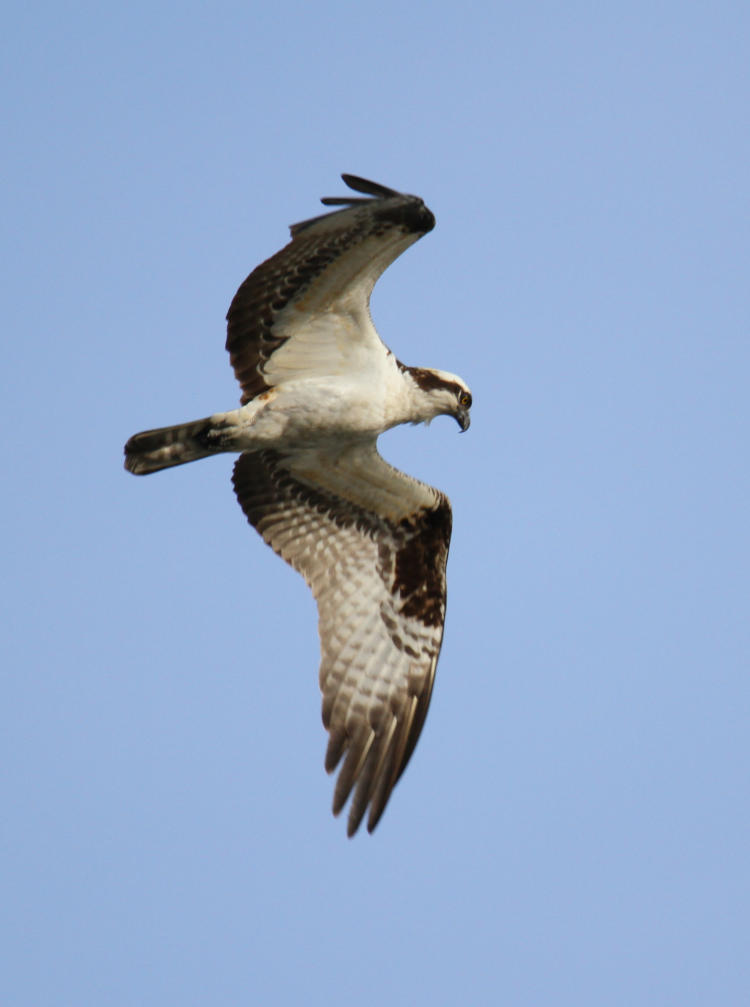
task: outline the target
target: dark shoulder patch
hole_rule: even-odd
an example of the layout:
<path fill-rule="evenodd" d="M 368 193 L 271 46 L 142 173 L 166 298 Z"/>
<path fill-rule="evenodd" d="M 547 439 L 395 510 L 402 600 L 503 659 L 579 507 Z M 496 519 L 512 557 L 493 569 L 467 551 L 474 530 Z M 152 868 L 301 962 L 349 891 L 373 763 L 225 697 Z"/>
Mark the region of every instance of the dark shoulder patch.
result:
<path fill-rule="evenodd" d="M 452 513 L 448 500 L 443 496 L 435 508 L 421 511 L 416 515 L 404 520 L 394 529 L 397 544 L 393 569 L 393 589 L 401 599 L 400 610 L 403 615 L 417 619 L 427 626 L 434 627 L 442 625 L 444 619 L 446 594 L 445 581 L 445 572 L 452 527 Z"/>
<path fill-rule="evenodd" d="M 379 219 L 389 224 L 402 227 L 405 231 L 423 234 L 427 233 L 435 227 L 435 218 L 433 214 L 420 198 L 412 196 L 402 196 L 396 198 L 374 203 L 373 208 L 374 215 Z"/>

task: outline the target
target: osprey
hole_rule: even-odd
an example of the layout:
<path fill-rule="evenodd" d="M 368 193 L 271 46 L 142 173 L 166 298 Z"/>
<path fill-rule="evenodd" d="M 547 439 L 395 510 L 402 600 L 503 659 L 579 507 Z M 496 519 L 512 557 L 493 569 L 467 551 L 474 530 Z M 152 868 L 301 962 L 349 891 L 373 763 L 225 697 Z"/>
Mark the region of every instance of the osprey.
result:
<path fill-rule="evenodd" d="M 401 423 L 428 422 L 440 414 L 454 416 L 463 432 L 468 428 L 472 396 L 463 379 L 444 371 L 403 365 L 380 340 L 369 314 L 369 299 L 376 280 L 397 257 L 434 226 L 434 216 L 421 199 L 345 173 L 343 182 L 366 197 L 326 197 L 322 203 L 343 208 L 291 226 L 291 243 L 255 269 L 240 286 L 229 308 L 226 348 L 243 393 L 240 408 L 184 424 L 134 434 L 125 445 L 125 467 L 137 476 L 223 452 L 240 452 L 232 473 L 235 492 L 246 516 L 268 545 L 305 578 L 318 604 L 321 651 L 320 680 L 323 722 L 330 735 L 324 764 L 329 774 L 344 760 L 335 785 L 333 812 L 338 815 L 352 793 L 347 834 L 355 834 L 369 806 L 367 831 L 373 831 L 415 747 L 427 713 L 443 632 L 446 598 L 445 570 L 451 531 L 451 507 L 445 494 L 391 467 L 380 457 L 375 443 L 382 432 Z"/>

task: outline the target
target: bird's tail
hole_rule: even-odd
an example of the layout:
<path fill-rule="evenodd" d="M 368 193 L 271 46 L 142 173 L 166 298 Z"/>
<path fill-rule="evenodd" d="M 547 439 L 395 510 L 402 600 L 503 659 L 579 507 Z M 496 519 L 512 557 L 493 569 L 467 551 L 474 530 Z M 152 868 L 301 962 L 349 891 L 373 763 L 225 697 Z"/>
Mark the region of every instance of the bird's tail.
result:
<path fill-rule="evenodd" d="M 210 417 L 196 421 L 137 433 L 128 440 L 125 446 L 125 468 L 132 473 L 138 475 L 147 474 L 170 467 L 184 464 L 216 453 L 222 450 L 220 433 L 213 417 Z"/>

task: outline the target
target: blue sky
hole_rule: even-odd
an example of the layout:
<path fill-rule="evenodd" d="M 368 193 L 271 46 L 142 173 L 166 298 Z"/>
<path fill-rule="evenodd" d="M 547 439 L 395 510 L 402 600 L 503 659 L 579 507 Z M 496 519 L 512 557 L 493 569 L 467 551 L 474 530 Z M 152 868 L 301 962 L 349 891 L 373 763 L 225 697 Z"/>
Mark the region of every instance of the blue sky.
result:
<path fill-rule="evenodd" d="M 14 5 L 4 21 L 4 300 L 3 577 L 2 874 L 0 999 L 12 1007 L 284 1004 L 703 1005 L 748 1003 L 750 627 L 749 328 L 749 11 L 744 3 L 395 4 L 287 3 Z M 244 275 L 286 241 L 286 225 L 315 213 L 319 196 L 343 193 L 342 170 L 424 196 L 439 224 L 380 280 L 371 308 L 382 337 L 405 362 L 459 371 L 474 390 L 473 428 L 460 438 L 449 419 L 389 433 L 380 443 L 388 460 L 448 491 L 455 509 L 446 634 L 431 710 L 420 743 L 375 835 L 346 840 L 344 822 L 332 819 L 319 706 L 315 607 L 303 584 L 249 529 L 231 491 L 229 456 L 137 481 L 121 470 L 122 444 L 132 432 L 233 407 L 239 396 L 223 347 L 225 309 Z"/>

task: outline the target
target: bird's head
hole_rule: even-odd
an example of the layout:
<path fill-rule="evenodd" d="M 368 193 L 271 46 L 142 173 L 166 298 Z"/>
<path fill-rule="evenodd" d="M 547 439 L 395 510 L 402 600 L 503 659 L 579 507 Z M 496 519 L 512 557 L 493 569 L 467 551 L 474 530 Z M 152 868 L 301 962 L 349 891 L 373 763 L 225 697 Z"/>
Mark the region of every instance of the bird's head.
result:
<path fill-rule="evenodd" d="M 438 415 L 449 415 L 455 418 L 463 432 L 467 430 L 470 424 L 470 410 L 472 403 L 472 395 L 466 383 L 459 376 L 440 370 L 427 368 L 405 367 L 405 371 L 411 378 L 414 383 L 420 421 L 428 422 Z"/>

